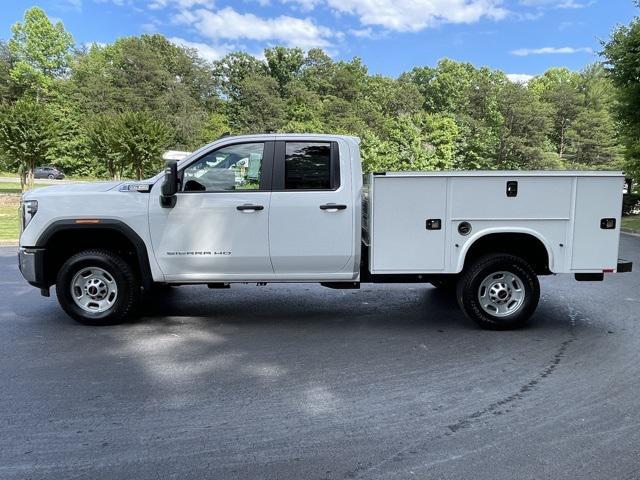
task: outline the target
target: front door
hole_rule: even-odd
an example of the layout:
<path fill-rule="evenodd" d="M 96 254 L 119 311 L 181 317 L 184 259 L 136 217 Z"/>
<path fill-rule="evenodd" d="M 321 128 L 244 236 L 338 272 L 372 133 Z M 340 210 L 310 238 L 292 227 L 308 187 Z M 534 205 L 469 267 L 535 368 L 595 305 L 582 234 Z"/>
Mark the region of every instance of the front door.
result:
<path fill-rule="evenodd" d="M 181 188 L 174 208 L 161 208 L 158 201 L 150 204 L 150 231 L 156 258 L 168 281 L 209 280 L 258 279 L 274 276 L 270 259 L 268 238 L 270 202 L 270 189 L 274 142 L 245 142 L 224 146 L 208 152 L 181 170 Z"/>
<path fill-rule="evenodd" d="M 340 160 L 340 148 L 338 142 L 307 141 L 296 139 L 291 141 L 277 141 L 274 161 L 273 186 L 269 223 L 271 260 L 276 274 L 298 279 L 331 278 L 333 274 L 353 271 L 354 231 L 354 207 L 351 186 L 351 173 L 349 164 Z"/>

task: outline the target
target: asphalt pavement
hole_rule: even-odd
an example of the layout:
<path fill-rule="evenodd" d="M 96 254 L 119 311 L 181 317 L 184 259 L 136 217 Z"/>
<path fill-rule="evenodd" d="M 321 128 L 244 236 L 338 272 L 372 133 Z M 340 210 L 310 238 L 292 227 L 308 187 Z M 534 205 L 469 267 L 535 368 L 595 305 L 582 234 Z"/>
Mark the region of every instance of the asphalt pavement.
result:
<path fill-rule="evenodd" d="M 0 478 L 5 479 L 350 479 L 640 479 L 640 273 L 609 275 L 604 282 L 577 283 L 568 275 L 542 278 L 542 300 L 529 328 L 510 332 L 485 332 L 463 317 L 451 296 L 422 285 L 365 286 L 359 291 L 331 290 L 315 285 L 234 286 L 228 290 L 212 290 L 199 286 L 180 287 L 146 299 L 145 317 L 126 325 L 99 328 L 82 326 L 67 318 L 55 301 L 27 285 L 17 271 L 15 248 L 0 248 Z M 640 267 L 640 238 L 622 235 L 620 254 Z"/>

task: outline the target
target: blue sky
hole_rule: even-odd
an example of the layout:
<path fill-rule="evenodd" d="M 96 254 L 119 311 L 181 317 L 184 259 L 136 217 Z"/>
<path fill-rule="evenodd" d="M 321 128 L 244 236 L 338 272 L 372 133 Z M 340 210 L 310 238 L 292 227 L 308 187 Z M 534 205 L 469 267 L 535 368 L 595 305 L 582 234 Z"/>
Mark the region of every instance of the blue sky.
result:
<path fill-rule="evenodd" d="M 3 0 L 0 22 L 0 37 L 9 38 L 11 24 L 21 19 L 25 10 L 36 4 L 43 8 L 52 19 L 61 20 L 79 45 L 93 42 L 108 43 L 121 36 L 158 32 L 177 42 L 196 48 L 208 59 L 215 59 L 232 50 L 243 50 L 259 56 L 263 48 L 277 44 L 306 48 L 322 47 L 336 59 L 362 58 L 372 72 L 393 76 L 419 65 L 434 65 L 443 57 L 504 70 L 507 74 L 536 75 L 553 66 L 565 66 L 576 70 L 596 60 L 600 39 L 606 39 L 615 24 L 627 23 L 640 12 L 629 0 L 237 0 L 42 0 L 37 3 L 19 0 Z"/>

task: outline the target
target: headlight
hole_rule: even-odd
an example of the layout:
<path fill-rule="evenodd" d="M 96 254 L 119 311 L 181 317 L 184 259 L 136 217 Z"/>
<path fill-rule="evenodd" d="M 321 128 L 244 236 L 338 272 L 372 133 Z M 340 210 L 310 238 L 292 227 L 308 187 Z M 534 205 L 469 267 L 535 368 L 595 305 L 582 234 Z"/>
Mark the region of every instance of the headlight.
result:
<path fill-rule="evenodd" d="M 24 230 L 27 226 L 33 217 L 34 217 L 38 210 L 38 202 L 35 200 L 26 200 L 22 202 L 21 207 L 22 229 Z"/>

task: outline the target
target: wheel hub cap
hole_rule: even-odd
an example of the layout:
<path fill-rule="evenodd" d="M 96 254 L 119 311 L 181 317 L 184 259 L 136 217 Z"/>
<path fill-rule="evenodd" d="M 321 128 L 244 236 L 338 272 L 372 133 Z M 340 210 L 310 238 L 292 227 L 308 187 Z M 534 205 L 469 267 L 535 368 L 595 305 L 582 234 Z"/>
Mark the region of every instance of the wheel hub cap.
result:
<path fill-rule="evenodd" d="M 102 268 L 96 267 L 87 267 L 80 270 L 73 278 L 71 284 L 71 294 L 74 301 L 80 308 L 87 312 L 100 313 L 105 311 L 112 307 L 117 298 L 117 286 L 115 280 L 111 274 Z"/>
<path fill-rule="evenodd" d="M 481 283 L 478 292 L 478 299 L 483 310 L 491 315 L 499 317 L 504 317 L 512 315 L 518 311 L 523 305 L 525 297 L 524 285 L 522 281 L 516 274 L 506 271 L 500 271 L 488 275 Z"/>

